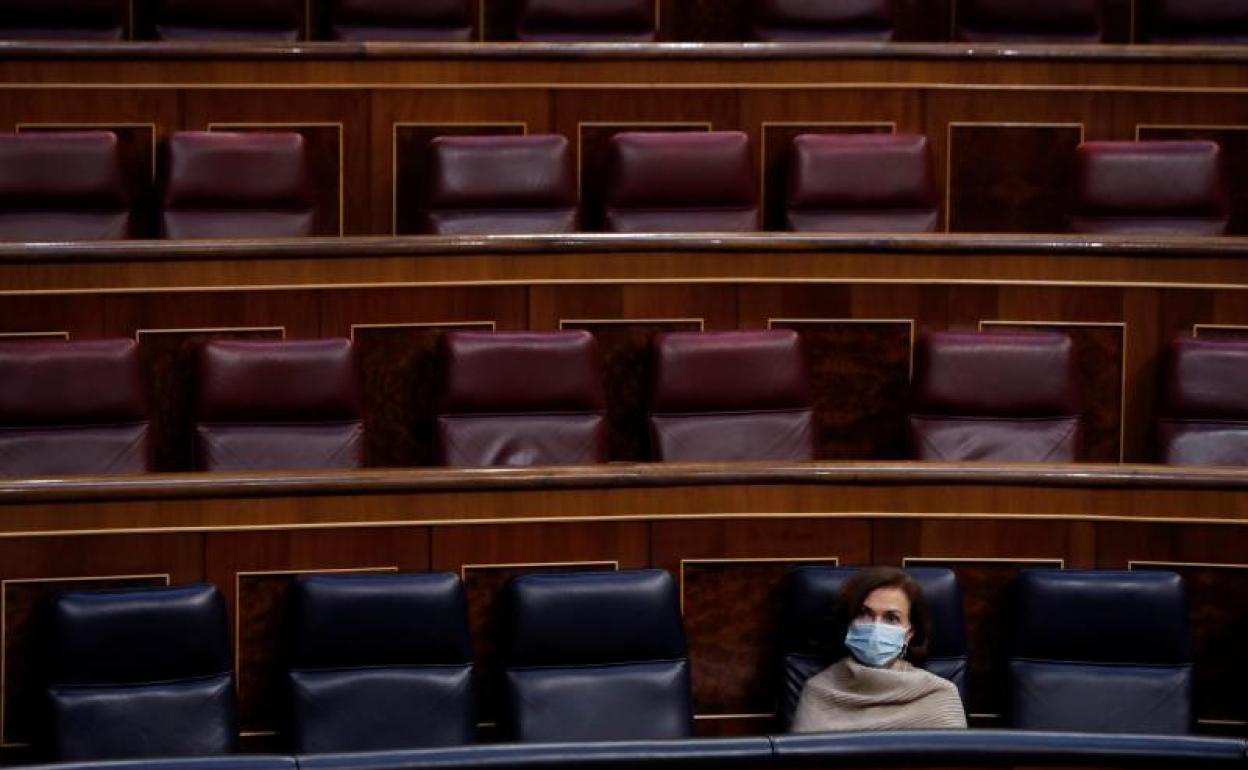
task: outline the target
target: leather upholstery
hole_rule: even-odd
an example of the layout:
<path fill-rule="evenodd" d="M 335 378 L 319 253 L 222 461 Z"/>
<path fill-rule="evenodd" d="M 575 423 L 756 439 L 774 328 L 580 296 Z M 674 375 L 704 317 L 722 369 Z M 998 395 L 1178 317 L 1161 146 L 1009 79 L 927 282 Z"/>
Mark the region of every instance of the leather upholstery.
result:
<path fill-rule="evenodd" d="M 58 476 L 80 474 L 142 473 L 150 470 L 149 423 L 136 344 L 130 339 L 71 342 L 0 342 L 0 477 Z"/>
<path fill-rule="evenodd" d="M 1075 232 L 1122 234 L 1180 234 L 1192 236 L 1214 236 L 1224 234 L 1229 223 L 1230 207 L 1221 150 L 1216 143 L 1205 141 L 1158 141 L 1154 142 L 1084 142 L 1076 151 L 1076 197 L 1070 225 Z"/>
<path fill-rule="evenodd" d="M 1103 0 L 1049 0 L 1039 3 L 1028 0 L 958 0 L 955 36 L 958 40 L 971 41 L 1092 43 L 1102 42 L 1104 30 Z"/>
<path fill-rule="evenodd" d="M 806 134 L 794 138 L 789 160 L 786 226 L 788 230 L 835 232 L 935 232 L 939 226 L 939 208 L 928 141 L 923 135 L 847 134 Z"/>
<path fill-rule="evenodd" d="M 330 22 L 329 34 L 332 39 L 357 41 L 387 40 L 469 42 L 476 38 L 472 7 L 469 0 L 370 0 L 332 0 L 329 6 Z"/>
<path fill-rule="evenodd" d="M 650 42 L 656 39 L 655 5 L 653 0 L 517 0 L 515 14 L 516 23 L 515 36 L 520 41 L 540 42 L 612 41 L 627 42 Z"/>
<path fill-rule="evenodd" d="M 1018 576 L 1014 598 L 1016 615 L 1008 666 L 1010 720 L 1014 726 L 1027 729 L 1122 733 L 1177 734 L 1188 732 L 1192 725 L 1192 656 L 1186 596 L 1182 578 L 1176 573 L 1153 571 L 1142 572 L 1029 570 Z"/>
<path fill-rule="evenodd" d="M 757 183 L 747 135 L 740 132 L 621 132 L 612 137 L 608 160 L 605 221 L 606 230 L 616 232 L 746 232 L 758 230 L 760 225 Z"/>
<path fill-rule="evenodd" d="M 1248 42 L 1248 0 L 1142 0 L 1139 8 L 1142 18 L 1142 41 L 1170 44 L 1190 43 L 1209 44 L 1243 44 Z"/>
<path fill-rule="evenodd" d="M 842 640 L 829 638 L 835 625 L 833 613 L 845 581 L 856 572 L 855 568 L 809 566 L 796 568 L 787 576 L 783 591 L 779 630 L 781 692 L 780 697 L 780 715 L 782 727 L 787 730 L 795 714 L 798 701 L 806 680 L 846 655 Z M 929 641 L 926 669 L 953 682 L 957 686 L 964 703 L 968 703 L 968 649 L 966 639 L 961 586 L 954 571 L 945 568 L 913 567 L 905 571 L 921 585 L 931 615 L 932 637 Z"/>
<path fill-rule="evenodd" d="M 560 135 L 438 137 L 431 142 L 424 200 L 424 232 L 443 235 L 575 232 L 579 226 L 575 164 L 566 139 Z"/>
<path fill-rule="evenodd" d="M 794 42 L 828 40 L 867 40 L 888 41 L 894 37 L 894 11 L 891 0 L 752 0 L 751 36 L 755 41 L 772 42 Z"/>
<path fill-rule="evenodd" d="M 446 384 L 437 427 L 441 463 L 452 466 L 471 467 L 506 465 L 516 466 L 593 463 L 606 461 L 606 428 L 605 401 L 595 338 L 587 331 L 537 332 L 462 332 L 449 332 L 443 339 L 446 367 Z"/>
<path fill-rule="evenodd" d="M 126 35 L 128 9 L 125 0 L 0 0 L 0 40 L 68 40 L 91 41 L 122 41 Z"/>
<path fill-rule="evenodd" d="M 57 759 L 64 761 L 96 759 L 206 755 L 234 752 L 237 739 L 233 678 L 224 603 L 218 591 L 212 585 L 189 585 L 166 588 L 64 593 L 57 598 L 52 608 L 52 683 L 49 690 Z"/>
<path fill-rule="evenodd" d="M 163 196 L 162 233 L 167 239 L 295 237 L 313 235 L 317 215 L 312 201 L 312 182 L 303 135 L 291 132 L 187 132 L 176 133 L 168 140 L 165 187 Z"/>
<path fill-rule="evenodd" d="M 0 134 L 0 240 L 17 241 L 117 240 L 131 237 L 131 206 L 116 133 L 109 131 L 59 132 Z"/>
<path fill-rule="evenodd" d="M 1072 342 L 1067 335 L 1054 333 L 1021 333 L 934 332 L 921 337 L 917 346 L 908 428 L 911 455 L 916 459 L 937 461 L 1072 462 L 1079 456 L 1080 421 Z"/>
<path fill-rule="evenodd" d="M 606 573 L 528 574 L 513 579 L 504 590 L 506 621 L 505 672 L 505 713 L 516 741 L 582 741 L 689 737 L 693 733 L 688 655 L 675 583 L 669 574 L 658 569 Z"/>
<path fill-rule="evenodd" d="M 292 756 L 249 754 L 245 755 L 227 755 L 204 757 L 166 757 L 151 759 L 142 759 L 70 762 L 36 765 L 24 765 L 22 770 L 297 770 L 296 758 Z"/>
<path fill-rule="evenodd" d="M 195 466 L 204 470 L 261 470 L 353 468 L 362 466 L 364 438 L 353 346 L 347 338 L 274 342 L 221 340 L 208 341 L 199 352 L 195 439 Z"/>
<path fill-rule="evenodd" d="M 472 686 L 473 649 L 468 627 L 466 599 L 461 581 L 452 573 L 307 576 L 299 578 L 294 591 L 292 645 L 289 670 L 295 750 L 299 752 L 359 751 L 456 745 L 472 742 L 476 731 Z"/>
<path fill-rule="evenodd" d="M 157 40 L 220 40 L 294 42 L 302 37 L 305 6 L 303 0 L 155 0 L 155 36 Z"/>
<path fill-rule="evenodd" d="M 806 461 L 814 459 L 813 415 L 800 339 L 792 330 L 728 332 L 675 332 L 656 335 L 653 342 L 654 357 L 649 420 L 653 456 L 661 461 L 728 461 L 747 460 Z"/>
<path fill-rule="evenodd" d="M 1241 466 L 1248 465 L 1248 343 L 1241 341 L 1178 338 L 1172 342 L 1165 359 L 1155 429 L 1158 461 L 1169 464 Z"/>

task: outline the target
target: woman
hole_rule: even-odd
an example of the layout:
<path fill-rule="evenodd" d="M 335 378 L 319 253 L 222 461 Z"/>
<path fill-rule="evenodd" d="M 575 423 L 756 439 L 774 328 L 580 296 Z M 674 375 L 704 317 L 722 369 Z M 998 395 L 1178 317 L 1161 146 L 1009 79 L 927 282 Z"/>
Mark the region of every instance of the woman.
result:
<path fill-rule="evenodd" d="M 930 616 L 919 585 L 902 570 L 890 567 L 875 567 L 862 570 L 846 581 L 839 600 L 834 628 L 842 633 L 848 655 L 804 683 L 792 729 L 796 732 L 855 730 L 965 728 L 967 724 L 961 699 L 953 683 L 917 667 L 924 661 L 930 633 Z"/>

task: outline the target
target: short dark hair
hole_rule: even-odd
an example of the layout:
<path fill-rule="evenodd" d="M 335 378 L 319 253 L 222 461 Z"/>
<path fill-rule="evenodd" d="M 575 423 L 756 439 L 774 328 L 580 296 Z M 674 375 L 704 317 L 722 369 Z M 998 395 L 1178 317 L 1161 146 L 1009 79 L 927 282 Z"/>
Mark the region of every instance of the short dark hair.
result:
<path fill-rule="evenodd" d="M 843 641 L 849 625 L 857 618 L 868 595 L 879 588 L 899 588 L 907 597 L 910 604 L 909 616 L 913 634 L 904 654 L 904 659 L 917 666 L 921 666 L 926 662 L 931 633 L 931 615 L 920 585 L 908 574 L 899 568 L 888 566 L 875 566 L 862 569 L 851 576 L 842 587 L 833 615 L 832 627 L 834 636 L 830 641 L 838 648 L 843 646 Z"/>

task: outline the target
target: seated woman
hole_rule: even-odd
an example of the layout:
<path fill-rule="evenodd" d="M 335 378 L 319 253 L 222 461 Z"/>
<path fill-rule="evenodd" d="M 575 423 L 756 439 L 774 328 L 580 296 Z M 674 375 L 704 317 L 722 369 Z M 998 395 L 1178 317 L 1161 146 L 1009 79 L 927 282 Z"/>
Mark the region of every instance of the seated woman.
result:
<path fill-rule="evenodd" d="M 836 609 L 833 641 L 842 639 L 849 654 L 804 683 L 792 729 L 796 732 L 910 729 L 965 728 L 967 723 L 959 693 L 953 683 L 916 666 L 923 664 L 931 631 L 930 615 L 919 585 L 903 571 L 892 567 L 873 567 L 858 572 L 846 582 Z"/>

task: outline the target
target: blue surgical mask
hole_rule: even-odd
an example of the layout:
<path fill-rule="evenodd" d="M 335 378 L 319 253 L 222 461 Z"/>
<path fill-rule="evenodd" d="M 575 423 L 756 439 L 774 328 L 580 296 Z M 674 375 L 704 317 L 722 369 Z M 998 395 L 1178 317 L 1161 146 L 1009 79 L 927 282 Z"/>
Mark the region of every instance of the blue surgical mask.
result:
<path fill-rule="evenodd" d="M 901 626 L 882 623 L 857 622 L 850 625 L 845 639 L 845 646 L 859 662 L 872 667 L 884 667 L 904 653 L 907 641 L 907 629 Z"/>

